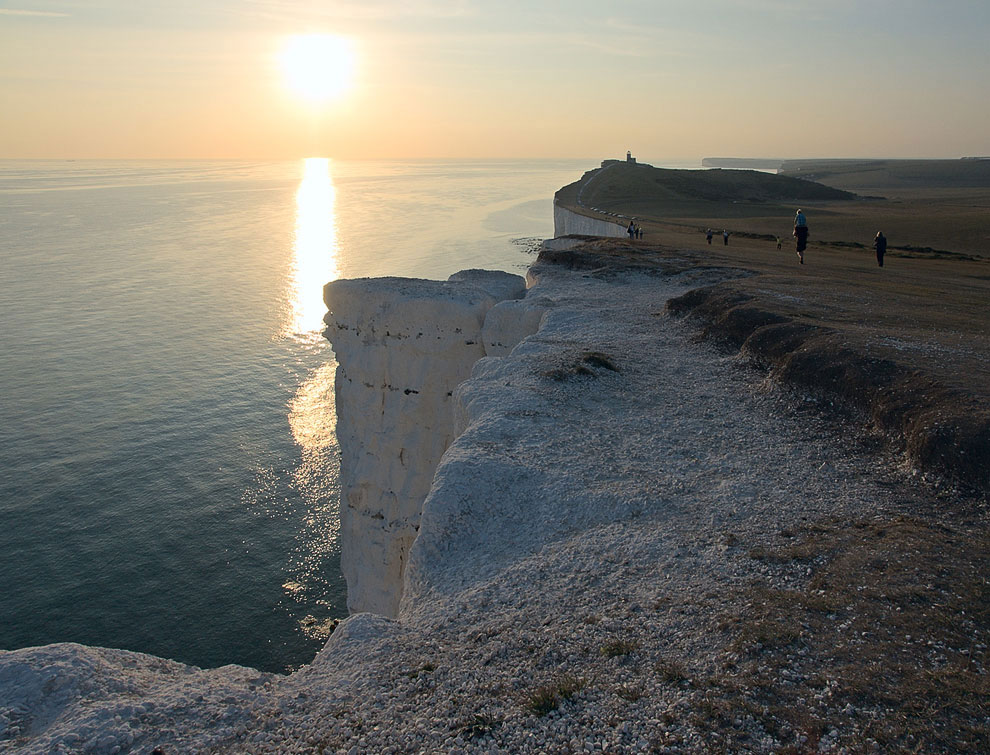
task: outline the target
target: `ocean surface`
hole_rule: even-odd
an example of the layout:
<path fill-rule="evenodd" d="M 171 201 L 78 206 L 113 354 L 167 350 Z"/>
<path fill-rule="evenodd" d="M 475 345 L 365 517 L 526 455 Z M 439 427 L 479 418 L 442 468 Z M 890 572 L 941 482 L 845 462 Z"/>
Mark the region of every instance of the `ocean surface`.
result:
<path fill-rule="evenodd" d="M 0 576 L 0 650 L 65 641 L 148 652 L 207 668 L 232 663 L 283 672 L 309 662 L 325 641 L 332 619 L 346 617 L 345 588 L 339 569 L 337 451 L 334 438 L 333 353 L 322 335 L 322 284 L 340 277 L 392 275 L 441 278 L 471 266 L 524 273 L 535 241 L 552 235 L 552 195 L 597 161 L 421 161 L 345 162 L 312 159 L 286 163 L 183 161 L 0 161 Z"/>

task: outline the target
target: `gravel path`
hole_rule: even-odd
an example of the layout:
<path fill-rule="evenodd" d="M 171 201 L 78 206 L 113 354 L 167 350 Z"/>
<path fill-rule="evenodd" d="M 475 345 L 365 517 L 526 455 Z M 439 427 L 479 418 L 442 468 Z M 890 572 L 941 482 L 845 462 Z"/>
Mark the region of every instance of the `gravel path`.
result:
<path fill-rule="evenodd" d="M 49 702 L 43 727 L 38 704 L 19 700 L 8 690 L 16 660 L 26 668 L 42 657 L 0 653 L 0 705 L 9 723 L 0 751 L 115 751 L 310 752 L 587 752 L 836 751 L 879 749 L 857 727 L 877 712 L 835 709 L 827 726 L 802 728 L 741 691 L 740 669 L 760 667 L 761 646 L 790 660 L 776 664 L 774 684 L 798 686 L 828 712 L 829 685 L 808 676 L 800 642 L 783 647 L 745 630 L 752 618 L 766 619 L 759 595 L 806 591 L 817 565 L 806 561 L 753 557 L 797 541 L 808 524 L 923 510 L 931 503 L 923 486 L 852 439 L 839 440 L 808 398 L 779 391 L 741 362 L 693 339 L 690 327 L 663 314 L 665 300 L 699 284 L 689 276 L 657 278 L 639 274 L 580 273 L 549 269 L 527 299 L 549 310 L 542 329 L 506 358 L 483 360 L 460 392 L 467 428 L 446 455 L 426 504 L 398 622 L 362 614 L 342 624 L 315 662 L 286 678 L 227 668 L 189 678 L 182 699 L 151 667 L 128 686 L 105 681 L 132 653 L 104 660 L 103 676 L 72 675 L 72 646 L 50 647 L 46 663 L 63 667 L 63 686 L 85 699 Z M 137 699 L 145 707 L 120 713 Z"/>

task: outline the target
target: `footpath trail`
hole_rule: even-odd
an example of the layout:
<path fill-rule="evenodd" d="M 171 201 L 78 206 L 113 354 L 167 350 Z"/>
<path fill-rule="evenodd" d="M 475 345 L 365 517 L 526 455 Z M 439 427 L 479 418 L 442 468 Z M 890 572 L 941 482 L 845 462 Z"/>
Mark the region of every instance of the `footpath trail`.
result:
<path fill-rule="evenodd" d="M 50 724 L 19 740 L 25 751 L 45 752 L 89 715 L 86 740 L 112 745 L 128 734 L 136 751 L 454 753 L 987 751 L 990 747 L 986 661 L 986 525 L 981 508 L 930 486 L 876 440 L 861 435 L 856 422 L 807 395 L 775 385 L 746 363 L 694 338 L 693 326 L 666 313 L 665 303 L 718 272 L 657 273 L 544 266 L 526 301 L 547 311 L 542 328 L 505 358 L 483 360 L 459 391 L 465 430 L 444 457 L 425 507 L 399 621 L 361 614 L 344 623 L 313 663 L 290 676 L 224 680 L 233 692 L 171 698 L 152 669 L 129 685 L 71 682 L 84 699 L 45 711 Z M 124 694 L 142 693 L 144 718 L 118 717 Z"/>

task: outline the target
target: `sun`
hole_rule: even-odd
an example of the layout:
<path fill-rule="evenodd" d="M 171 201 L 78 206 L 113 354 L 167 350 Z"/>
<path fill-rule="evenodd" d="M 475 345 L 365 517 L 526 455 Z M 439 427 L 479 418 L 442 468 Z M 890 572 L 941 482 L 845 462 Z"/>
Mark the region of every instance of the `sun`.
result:
<path fill-rule="evenodd" d="M 281 52 L 280 62 L 287 84 L 298 94 L 315 103 L 323 103 L 337 98 L 349 89 L 352 83 L 355 56 L 352 44 L 345 38 L 323 34 L 309 34 L 290 37 Z"/>

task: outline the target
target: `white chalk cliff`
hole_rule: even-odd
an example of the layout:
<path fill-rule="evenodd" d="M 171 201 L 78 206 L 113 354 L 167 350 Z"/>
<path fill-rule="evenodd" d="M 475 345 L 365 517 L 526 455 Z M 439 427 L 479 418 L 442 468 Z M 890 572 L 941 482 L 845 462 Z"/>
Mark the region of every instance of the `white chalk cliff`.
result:
<path fill-rule="evenodd" d="M 0 652 L 0 753 L 164 753 L 646 752 L 669 740 L 683 753 L 710 752 L 708 734 L 711 687 L 672 681 L 657 669 L 694 664 L 707 675 L 739 655 L 720 619 L 752 613 L 751 584 L 792 596 L 812 579 L 805 562 L 786 568 L 751 557 L 752 549 L 778 547 L 783 532 L 820 519 L 849 520 L 893 497 L 883 479 L 874 482 L 875 459 L 836 448 L 824 433 L 803 431 L 806 413 L 780 412 L 777 399 L 755 386 L 733 357 L 692 341 L 693 330 L 663 314 L 666 300 L 718 274 L 703 265 L 674 276 L 548 265 L 530 272 L 540 279 L 524 293 L 520 277 L 472 270 L 443 282 L 397 279 L 337 281 L 326 288 L 328 330 L 338 359 L 338 429 L 342 454 L 342 542 L 352 610 L 362 610 L 341 623 L 312 663 L 285 677 L 235 666 L 204 670 L 138 653 L 65 644 Z M 768 754 L 786 749 L 779 720 L 771 726 L 746 716 L 744 749 Z M 527 702 L 550 682 L 582 681 L 551 715 L 537 715 Z M 630 650 L 618 657 L 603 651 L 617 644 Z M 880 707 L 867 711 L 870 721 L 888 713 Z M 849 721 L 839 707 L 826 720 Z"/>
<path fill-rule="evenodd" d="M 525 293 L 525 281 L 519 275 L 470 269 L 456 274 L 445 282 L 396 278 L 339 280 L 325 286 L 327 337 L 332 343 L 337 360 L 336 390 L 337 432 L 341 453 L 341 562 L 348 589 L 348 608 L 352 613 L 367 611 L 391 617 L 397 615 L 409 550 L 419 530 L 420 513 L 441 456 L 455 437 L 453 394 L 455 387 L 469 377 L 474 363 L 487 355 L 504 355 L 524 337 L 537 329 L 541 312 L 517 304 Z"/>
<path fill-rule="evenodd" d="M 593 217 L 575 212 L 555 202 L 554 207 L 554 225 L 555 237 L 561 237 L 571 235 L 580 235 L 621 238 L 626 236 L 628 220 L 611 220 L 600 217 Z"/>

